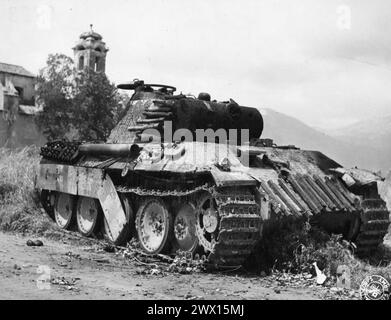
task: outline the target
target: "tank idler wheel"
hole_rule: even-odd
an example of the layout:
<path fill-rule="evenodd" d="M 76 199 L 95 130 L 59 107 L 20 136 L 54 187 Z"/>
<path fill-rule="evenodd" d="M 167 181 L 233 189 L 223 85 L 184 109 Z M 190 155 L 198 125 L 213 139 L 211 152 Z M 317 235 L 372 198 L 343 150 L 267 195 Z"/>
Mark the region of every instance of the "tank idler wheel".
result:
<path fill-rule="evenodd" d="M 156 254 L 168 251 L 173 231 L 173 226 L 172 217 L 165 202 L 159 198 L 152 198 L 152 197 L 144 200 L 137 211 L 135 225 L 136 225 L 137 235 L 141 246 L 144 251 L 149 254 Z"/>
<path fill-rule="evenodd" d="M 69 194 L 63 193 L 57 193 L 55 197 L 54 204 L 54 211 L 53 209 L 54 216 L 54 220 L 59 228 L 64 229 L 70 229 L 73 223 L 74 212 L 75 206 L 75 196 Z"/>
<path fill-rule="evenodd" d="M 134 214 L 131 203 L 129 197 L 124 194 L 119 193 L 119 197 L 125 214 L 127 223 L 126 224 L 119 237 L 114 241 L 108 225 L 107 221 L 105 217 L 103 217 L 104 229 L 104 233 L 105 237 L 107 237 L 109 241 L 114 242 L 118 245 L 122 245 L 129 241 L 135 234 L 134 219 L 135 219 Z"/>
<path fill-rule="evenodd" d="M 199 198 L 197 206 L 196 219 L 196 232 L 200 243 L 206 251 L 212 252 L 216 243 L 218 240 L 219 229 L 220 219 L 218 210 L 216 202 L 211 194 L 205 193 Z"/>
<path fill-rule="evenodd" d="M 198 238 L 196 234 L 195 226 L 196 222 L 196 209 L 194 205 L 190 203 L 185 203 L 180 206 L 177 212 L 174 222 L 174 245 L 175 249 L 177 249 L 188 252 L 194 253 L 198 246 Z"/>
<path fill-rule="evenodd" d="M 80 233 L 85 236 L 90 236 L 94 233 L 97 228 L 98 222 L 99 217 L 101 213 L 101 209 L 100 205 L 99 200 L 93 198 L 80 196 L 77 203 L 76 217 L 77 222 L 77 226 Z"/>

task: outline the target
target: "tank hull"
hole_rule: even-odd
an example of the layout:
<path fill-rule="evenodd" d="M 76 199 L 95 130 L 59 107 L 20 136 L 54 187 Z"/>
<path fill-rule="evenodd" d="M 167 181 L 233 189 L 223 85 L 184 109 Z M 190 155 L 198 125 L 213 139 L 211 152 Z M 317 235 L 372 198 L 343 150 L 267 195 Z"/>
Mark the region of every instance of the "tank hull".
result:
<path fill-rule="evenodd" d="M 381 244 L 389 226 L 389 211 L 377 191 L 378 176 L 364 171 L 347 169 L 318 151 L 308 151 L 289 146 L 281 147 L 275 146 L 270 139 L 259 140 L 263 127 L 262 117 L 257 109 L 240 106 L 233 101 L 219 102 L 208 101 L 136 88 L 126 114 L 112 131 L 105 144 L 86 144 L 66 142 L 52 142 L 41 149 L 42 159 L 36 181 L 36 187 L 41 190 L 43 206 L 61 228 L 70 228 L 73 222 L 83 235 L 104 234 L 106 238 L 117 244 L 124 244 L 132 237 L 137 237 L 142 248 L 149 254 L 174 253 L 179 250 L 201 255 L 212 266 L 241 266 L 250 255 L 257 242 L 262 241 L 262 232 L 265 225 L 287 219 L 307 221 L 331 233 L 339 233 L 356 245 L 356 253 L 368 254 Z M 209 130 L 213 133 L 220 131 L 227 134 L 225 138 L 214 135 L 205 140 L 205 136 L 197 136 L 197 130 Z M 232 129 L 240 131 L 235 140 L 229 134 Z M 182 130 L 179 136 L 174 135 L 178 130 Z"/>

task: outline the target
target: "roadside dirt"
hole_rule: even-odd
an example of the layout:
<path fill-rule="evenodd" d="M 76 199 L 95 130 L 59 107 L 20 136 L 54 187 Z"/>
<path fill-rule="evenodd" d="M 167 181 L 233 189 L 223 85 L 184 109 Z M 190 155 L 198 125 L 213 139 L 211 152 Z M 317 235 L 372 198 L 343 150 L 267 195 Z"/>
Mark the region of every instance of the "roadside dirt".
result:
<path fill-rule="evenodd" d="M 136 262 L 115 254 L 98 250 L 98 243 L 93 241 L 85 241 L 81 244 L 75 244 L 75 239 L 67 236 L 59 240 L 49 240 L 41 237 L 44 245 L 40 247 L 30 247 L 26 245 L 26 241 L 33 238 L 24 237 L 18 234 L 0 233 L 0 299 L 225 299 L 327 299 L 334 298 L 330 293 L 329 289 L 315 284 L 302 288 L 289 287 L 278 282 L 269 277 L 251 276 L 240 275 L 232 273 L 196 273 L 183 275 L 175 273 L 168 273 L 164 275 L 143 274 L 143 266 Z"/>

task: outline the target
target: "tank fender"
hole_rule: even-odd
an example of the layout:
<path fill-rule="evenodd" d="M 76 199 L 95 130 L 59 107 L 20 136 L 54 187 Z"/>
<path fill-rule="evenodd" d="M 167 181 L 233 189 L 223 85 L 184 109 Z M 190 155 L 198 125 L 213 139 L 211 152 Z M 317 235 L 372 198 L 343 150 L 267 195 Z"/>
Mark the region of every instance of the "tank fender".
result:
<path fill-rule="evenodd" d="M 123 231 L 127 222 L 125 214 L 115 187 L 110 177 L 102 169 L 71 166 L 55 164 L 41 164 L 36 179 L 36 188 L 43 189 L 94 198 L 99 200 L 105 217 L 108 223 L 113 239 L 118 239 Z"/>
<path fill-rule="evenodd" d="M 218 187 L 233 186 L 255 186 L 257 185 L 257 181 L 249 175 L 243 172 L 237 171 L 224 171 L 220 170 L 217 168 L 212 168 L 211 170 L 211 174 L 215 182 Z"/>

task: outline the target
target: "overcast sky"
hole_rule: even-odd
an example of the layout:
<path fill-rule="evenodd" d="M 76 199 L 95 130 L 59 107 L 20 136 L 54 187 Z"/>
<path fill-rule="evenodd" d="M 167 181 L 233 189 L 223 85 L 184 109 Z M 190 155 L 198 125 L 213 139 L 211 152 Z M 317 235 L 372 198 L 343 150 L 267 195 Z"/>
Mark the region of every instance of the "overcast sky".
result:
<path fill-rule="evenodd" d="M 102 35 L 109 48 L 106 71 L 111 81 L 118 83 L 136 78 L 143 79 L 147 82 L 172 84 L 184 93 L 209 92 L 217 101 L 232 98 L 241 104 L 256 107 L 268 107 L 298 118 L 311 125 L 322 128 L 336 128 L 369 117 L 391 113 L 391 1 L 357 0 L 348 1 L 330 0 L 258 0 L 254 1 L 232 0 L 110 0 L 76 0 L 72 1 L 56 0 L 0 0 L 0 62 L 18 64 L 35 73 L 44 66 L 48 54 L 59 52 L 73 57 L 72 47 L 82 32 L 88 31 L 90 22 L 94 25 L 94 30 Z"/>

